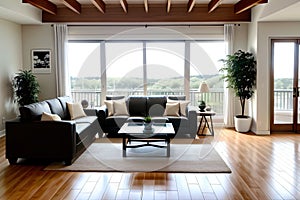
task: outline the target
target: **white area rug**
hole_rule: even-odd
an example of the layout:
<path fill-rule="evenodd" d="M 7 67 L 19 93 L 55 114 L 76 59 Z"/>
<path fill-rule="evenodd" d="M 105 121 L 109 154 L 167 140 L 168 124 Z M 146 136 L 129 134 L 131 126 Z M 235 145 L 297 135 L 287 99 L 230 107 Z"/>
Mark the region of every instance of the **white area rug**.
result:
<path fill-rule="evenodd" d="M 166 149 L 151 147 L 144 147 L 133 149 L 127 149 L 127 157 L 122 157 L 122 145 L 119 143 L 93 143 L 71 166 L 64 166 L 63 163 L 53 163 L 45 168 L 45 170 L 79 171 L 110 172 L 182 172 L 186 173 L 190 172 L 199 173 L 231 173 L 230 169 L 211 145 L 207 144 L 171 144 L 171 156 L 166 158 Z"/>

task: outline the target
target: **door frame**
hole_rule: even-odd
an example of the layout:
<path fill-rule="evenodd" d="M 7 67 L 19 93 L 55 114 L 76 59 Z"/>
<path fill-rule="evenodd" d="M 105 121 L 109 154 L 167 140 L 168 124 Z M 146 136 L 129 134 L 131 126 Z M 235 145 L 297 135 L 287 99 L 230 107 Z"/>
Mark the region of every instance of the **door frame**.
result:
<path fill-rule="evenodd" d="M 299 76 L 298 78 L 300 68 L 299 63 L 300 56 L 299 54 L 300 42 L 300 38 L 272 38 L 271 41 L 271 57 L 270 84 L 270 131 L 273 132 L 278 132 L 276 131 L 285 132 L 283 131 L 290 132 L 299 132 L 300 130 L 300 124 L 298 124 L 298 102 L 300 89 L 299 84 Z M 277 42 L 293 42 L 295 51 L 294 52 L 294 75 L 293 86 L 294 90 L 293 97 L 293 120 L 292 124 L 274 124 L 274 44 Z"/>

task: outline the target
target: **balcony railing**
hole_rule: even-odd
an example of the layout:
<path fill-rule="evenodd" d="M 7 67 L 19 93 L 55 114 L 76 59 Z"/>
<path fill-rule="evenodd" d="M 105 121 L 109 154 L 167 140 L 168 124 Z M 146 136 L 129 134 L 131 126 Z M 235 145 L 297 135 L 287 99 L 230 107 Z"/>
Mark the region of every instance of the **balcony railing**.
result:
<path fill-rule="evenodd" d="M 276 89 L 274 93 L 274 110 L 276 111 L 293 110 L 293 93 L 292 89 Z"/>
<path fill-rule="evenodd" d="M 204 100 L 207 104 L 207 105 L 211 106 L 213 110 L 220 114 L 224 113 L 223 112 L 223 100 L 224 96 L 222 88 L 217 89 L 211 89 L 209 93 L 201 93 L 196 90 L 190 90 L 190 97 L 191 105 L 197 106 L 200 100 Z M 275 106 L 274 110 L 293 110 L 293 94 L 292 90 L 288 89 L 277 89 L 274 93 L 274 106 Z M 100 106 L 101 98 L 101 90 L 89 90 L 85 89 L 83 90 L 72 90 L 72 96 L 75 102 L 81 102 L 84 98 L 89 102 L 90 106 Z M 131 91 L 125 90 L 115 90 L 113 91 L 107 91 L 107 95 L 122 95 L 126 96 L 133 95 L 143 95 L 143 90 L 135 90 Z M 184 91 L 172 91 L 157 90 L 153 91 L 148 91 L 148 95 L 184 95 Z"/>
<path fill-rule="evenodd" d="M 204 100 L 208 106 L 209 105 L 217 114 L 222 114 L 223 112 L 223 89 L 219 88 L 221 89 L 211 89 L 209 93 L 200 93 L 199 91 L 195 90 L 191 90 L 190 93 L 190 97 L 191 105 L 196 106 L 198 106 L 200 100 Z M 88 101 L 91 107 L 98 106 L 102 105 L 101 104 L 101 91 L 99 90 L 89 90 L 86 89 L 82 90 L 72 90 L 72 98 L 73 98 L 75 102 L 80 102 L 84 99 Z M 107 91 L 107 95 L 122 95 L 126 96 L 133 95 L 142 95 L 144 94 L 142 90 L 134 90 L 130 91 L 126 90 L 115 90 L 111 91 Z M 151 90 L 146 92 L 149 95 L 184 95 L 184 91 L 156 90 Z"/>

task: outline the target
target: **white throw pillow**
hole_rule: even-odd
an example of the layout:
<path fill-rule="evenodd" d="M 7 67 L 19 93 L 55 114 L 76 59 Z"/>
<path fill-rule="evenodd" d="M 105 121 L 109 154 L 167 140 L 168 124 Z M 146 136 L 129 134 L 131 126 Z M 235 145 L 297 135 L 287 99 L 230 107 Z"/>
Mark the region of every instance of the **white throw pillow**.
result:
<path fill-rule="evenodd" d="M 117 101 L 113 101 L 114 113 L 115 116 L 121 115 L 125 115 L 128 116 L 129 114 L 127 110 L 126 103 L 124 100 L 115 100 Z"/>
<path fill-rule="evenodd" d="M 168 100 L 168 103 L 179 103 L 180 105 L 180 113 L 182 116 L 186 116 L 186 109 L 188 105 L 190 102 L 191 101 L 179 100 L 180 101 L 172 100 Z"/>
<path fill-rule="evenodd" d="M 60 115 L 59 117 L 57 114 L 52 114 L 45 112 L 42 113 L 41 121 L 61 121 Z"/>
<path fill-rule="evenodd" d="M 166 108 L 164 114 L 164 116 L 180 116 L 179 114 L 180 104 L 178 103 L 168 103 L 167 101 L 166 106 Z"/>
<path fill-rule="evenodd" d="M 110 116 L 114 115 L 114 108 L 113 101 L 111 100 L 104 100 L 104 102 L 108 110 L 108 116 Z"/>
<path fill-rule="evenodd" d="M 67 102 L 68 109 L 72 120 L 78 118 L 85 117 L 86 115 L 83 109 L 81 104 L 79 103 L 71 103 Z"/>

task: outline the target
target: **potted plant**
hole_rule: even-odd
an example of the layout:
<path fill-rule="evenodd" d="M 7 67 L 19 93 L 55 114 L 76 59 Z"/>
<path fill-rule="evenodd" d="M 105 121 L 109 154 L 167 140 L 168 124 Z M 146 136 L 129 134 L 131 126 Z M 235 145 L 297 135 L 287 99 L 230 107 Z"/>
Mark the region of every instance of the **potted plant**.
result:
<path fill-rule="evenodd" d="M 226 58 L 221 60 L 224 64 L 224 67 L 219 70 L 224 73 L 222 79 L 228 83 L 228 88 L 232 88 L 234 90 L 235 94 L 239 99 L 242 111 L 241 115 L 235 115 L 235 129 L 239 132 L 248 132 L 250 129 L 252 118 L 245 115 L 245 102 L 252 97 L 254 93 L 254 89 L 256 82 L 256 61 L 253 54 L 249 52 L 245 52 L 241 50 L 239 50 L 232 55 L 227 55 Z"/>
<path fill-rule="evenodd" d="M 145 126 L 144 127 L 144 131 L 142 132 L 147 133 L 152 133 L 152 120 L 151 116 L 146 116 L 144 119 Z"/>
<path fill-rule="evenodd" d="M 27 105 L 33 103 L 38 102 L 38 95 L 40 91 L 39 88 L 39 84 L 36 79 L 36 78 L 31 71 L 32 70 L 21 70 L 13 79 L 12 83 L 13 85 L 15 96 L 15 100 L 19 105 L 20 106 Z"/>
<path fill-rule="evenodd" d="M 199 106 L 198 106 L 201 112 L 204 112 L 206 107 L 206 105 L 205 101 L 201 100 L 199 102 Z"/>

